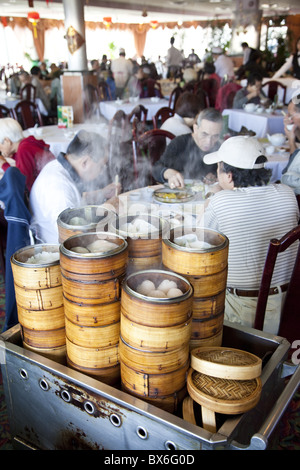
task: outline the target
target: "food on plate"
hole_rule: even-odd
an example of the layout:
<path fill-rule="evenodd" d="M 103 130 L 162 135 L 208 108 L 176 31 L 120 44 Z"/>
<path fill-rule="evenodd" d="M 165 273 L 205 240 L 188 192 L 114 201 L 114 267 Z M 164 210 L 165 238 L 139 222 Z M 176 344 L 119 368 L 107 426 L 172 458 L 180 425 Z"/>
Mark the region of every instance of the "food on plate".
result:
<path fill-rule="evenodd" d="M 93 253 L 107 252 L 113 250 L 117 248 L 117 246 L 115 243 L 107 241 L 108 240 L 103 240 L 99 239 L 101 240 L 96 240 L 90 244 L 85 248 L 89 249 L 87 250 Z"/>
<path fill-rule="evenodd" d="M 177 288 L 177 286 L 176 282 L 171 280 L 165 279 L 159 285 L 157 289 L 162 291 L 166 293 L 172 288 Z"/>
<path fill-rule="evenodd" d="M 167 293 L 167 297 L 170 298 L 177 297 L 183 295 L 183 292 L 178 288 L 171 288 Z"/>
<path fill-rule="evenodd" d="M 152 290 L 155 290 L 155 285 L 152 281 L 148 280 L 144 280 L 140 285 L 138 285 L 137 289 L 136 289 L 138 293 L 142 294 L 147 296 Z"/>
<path fill-rule="evenodd" d="M 78 253 L 89 253 L 89 250 L 87 248 L 80 246 L 75 246 L 77 247 L 73 247 L 70 251 L 72 251 Z"/>
<path fill-rule="evenodd" d="M 59 252 L 53 252 L 43 251 L 41 252 L 36 254 L 28 258 L 26 262 L 28 264 L 39 264 L 50 263 L 55 262 L 59 260 Z"/>

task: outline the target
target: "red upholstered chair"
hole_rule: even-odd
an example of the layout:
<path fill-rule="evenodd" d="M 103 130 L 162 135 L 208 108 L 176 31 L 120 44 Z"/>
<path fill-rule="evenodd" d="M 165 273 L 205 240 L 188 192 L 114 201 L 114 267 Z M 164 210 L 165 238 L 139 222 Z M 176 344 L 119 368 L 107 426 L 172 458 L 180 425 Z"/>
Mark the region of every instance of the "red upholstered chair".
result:
<path fill-rule="evenodd" d="M 153 117 L 152 119 L 153 121 L 153 126 L 156 130 L 157 129 L 169 118 L 175 115 L 175 111 L 167 106 L 164 107 L 160 108 Z"/>
<path fill-rule="evenodd" d="M 268 253 L 266 259 L 259 292 L 254 328 L 259 330 L 263 330 L 264 321 L 269 289 L 270 289 L 273 273 L 278 254 L 284 252 L 288 247 L 294 243 L 299 243 L 300 237 L 300 225 L 287 233 L 280 239 L 274 239 L 270 240 Z M 291 343 L 295 340 L 300 338 L 300 316 L 299 305 L 300 297 L 299 293 L 300 279 L 300 246 L 298 250 L 289 284 L 281 314 L 281 318 L 278 335 L 284 337 Z"/>
<path fill-rule="evenodd" d="M 215 108 L 221 112 L 225 109 L 231 109 L 233 105 L 233 103 L 234 97 L 237 91 L 242 88 L 241 85 L 238 84 L 234 82 L 229 82 L 219 88 L 216 98 Z"/>
<path fill-rule="evenodd" d="M 33 127 L 34 127 L 37 123 L 39 127 L 44 125 L 42 117 L 39 109 L 36 103 L 26 100 L 22 100 L 16 105 L 13 111 L 14 117 L 21 125 L 24 130 Z"/>
<path fill-rule="evenodd" d="M 20 94 L 21 100 L 25 100 L 35 102 L 36 96 L 36 88 L 34 85 L 30 84 L 25 84 L 20 90 Z"/>
<path fill-rule="evenodd" d="M 282 102 L 285 103 L 286 99 L 287 86 L 286 86 L 280 82 L 275 80 L 269 80 L 263 84 L 263 89 L 266 89 L 266 95 L 267 95 L 269 99 L 274 100 L 275 95 L 278 95 L 278 88 L 282 89 L 283 91 L 283 97 Z"/>
<path fill-rule="evenodd" d="M 151 129 L 140 136 L 135 140 L 132 141 L 133 153 L 133 161 L 135 178 L 137 179 L 142 172 L 144 177 L 143 186 L 154 183 L 152 176 L 152 167 L 156 161 L 158 161 L 165 149 L 167 144 L 167 139 L 172 139 L 176 136 L 168 131 L 157 129 Z"/>

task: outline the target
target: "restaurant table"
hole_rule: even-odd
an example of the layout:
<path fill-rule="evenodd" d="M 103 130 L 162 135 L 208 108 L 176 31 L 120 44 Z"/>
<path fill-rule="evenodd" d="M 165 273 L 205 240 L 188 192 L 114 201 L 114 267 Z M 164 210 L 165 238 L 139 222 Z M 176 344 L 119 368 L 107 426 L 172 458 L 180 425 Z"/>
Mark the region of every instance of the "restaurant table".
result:
<path fill-rule="evenodd" d="M 163 107 L 168 106 L 168 100 L 164 98 L 157 99 L 158 101 L 151 98 L 142 98 L 135 102 L 132 102 L 128 100 L 124 100 L 104 101 L 100 102 L 100 112 L 108 121 L 112 119 L 115 114 L 118 110 L 123 110 L 128 115 L 134 108 L 140 104 L 144 106 L 148 110 L 147 117 L 147 121 L 152 121 L 153 117 L 159 109 Z"/>
<path fill-rule="evenodd" d="M 239 132 L 243 126 L 250 130 L 255 132 L 257 138 L 264 138 L 269 133 L 270 135 L 276 133 L 284 133 L 283 115 L 280 110 L 276 110 L 274 113 L 270 114 L 266 112 L 259 113 L 255 112 L 247 112 L 243 109 L 225 109 L 222 113 L 223 116 L 228 115 L 228 128 L 236 132 Z"/>
<path fill-rule="evenodd" d="M 284 104 L 288 104 L 289 102 L 292 98 L 297 96 L 300 92 L 300 80 L 296 79 L 292 77 L 280 77 L 282 78 L 277 78 L 273 80 L 280 82 L 287 87 L 286 94 L 286 99 Z M 280 88 L 278 88 L 278 100 L 282 102 L 283 102 L 283 90 Z M 265 83 L 274 79 L 271 78 L 263 78 L 263 84 L 262 89 L 266 94 L 267 88 L 268 87 L 264 87 L 264 83 Z"/>
<path fill-rule="evenodd" d="M 0 95 L 0 103 L 10 109 L 12 109 L 21 101 L 19 96 L 13 95 L 6 95 L 6 93 L 1 92 Z M 48 115 L 48 112 L 40 98 L 36 98 L 35 101 L 42 115 Z"/>
<path fill-rule="evenodd" d="M 93 132 L 101 135 L 106 140 L 108 127 L 107 123 L 102 123 L 91 123 L 75 124 L 70 128 L 60 128 L 56 125 L 46 126 L 35 128 L 29 128 L 23 132 L 24 136 L 34 135 L 38 139 L 43 139 L 50 147 L 50 151 L 57 157 L 60 152 L 66 152 L 68 146 L 71 141 L 78 131 L 82 130 L 86 130 L 88 132 Z"/>

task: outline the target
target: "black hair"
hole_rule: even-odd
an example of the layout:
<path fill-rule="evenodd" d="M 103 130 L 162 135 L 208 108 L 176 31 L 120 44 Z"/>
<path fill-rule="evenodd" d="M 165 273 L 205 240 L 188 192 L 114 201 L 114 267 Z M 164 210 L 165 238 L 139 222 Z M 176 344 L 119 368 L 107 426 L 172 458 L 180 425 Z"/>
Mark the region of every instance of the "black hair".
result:
<path fill-rule="evenodd" d="M 176 103 L 175 111 L 179 116 L 184 117 L 195 118 L 198 113 L 203 109 L 203 101 L 201 97 L 196 95 L 189 91 L 181 93 Z"/>
<path fill-rule="evenodd" d="M 207 62 L 206 62 L 204 66 L 203 71 L 205 73 L 211 74 L 215 72 L 215 65 L 213 63 Z"/>
<path fill-rule="evenodd" d="M 253 73 L 248 76 L 247 83 L 249 85 L 254 85 L 258 80 L 258 82 L 262 82 L 263 78 L 261 74 L 257 73 Z"/>
<path fill-rule="evenodd" d="M 81 130 L 75 136 L 68 146 L 66 153 L 74 155 L 76 157 L 80 157 L 84 155 L 88 155 L 92 160 L 97 161 L 101 159 L 103 154 L 104 144 L 102 137 L 98 134 Z"/>
<path fill-rule="evenodd" d="M 264 168 L 256 169 L 243 169 L 232 166 L 222 161 L 221 169 L 219 166 L 219 171 L 227 173 L 232 172 L 232 178 L 234 183 L 234 187 L 239 188 L 253 186 L 264 186 L 268 184 L 270 180 L 272 174 L 272 170 Z M 267 158 L 262 155 L 257 158 L 255 163 L 262 163 L 267 162 Z"/>
<path fill-rule="evenodd" d="M 31 75 L 39 75 L 41 71 L 39 67 L 37 66 L 33 66 L 30 71 Z"/>

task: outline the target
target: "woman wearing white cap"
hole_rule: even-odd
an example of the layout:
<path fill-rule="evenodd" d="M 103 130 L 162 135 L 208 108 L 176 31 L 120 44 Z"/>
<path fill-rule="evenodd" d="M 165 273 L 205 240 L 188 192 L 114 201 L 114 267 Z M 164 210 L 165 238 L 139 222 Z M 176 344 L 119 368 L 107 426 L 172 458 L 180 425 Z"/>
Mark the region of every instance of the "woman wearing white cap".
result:
<path fill-rule="evenodd" d="M 254 323 L 258 293 L 265 260 L 270 239 L 275 238 L 280 238 L 291 229 L 297 226 L 299 218 L 299 211 L 297 201 L 291 188 L 282 184 L 269 184 L 271 171 L 263 168 L 267 160 L 264 154 L 264 149 L 254 137 L 237 136 L 230 138 L 223 143 L 217 152 L 208 154 L 203 158 L 206 164 L 218 163 L 218 181 L 222 190 L 216 193 L 211 199 L 200 222 L 202 226 L 214 229 L 226 235 L 229 241 L 228 272 L 225 311 L 225 319 L 252 327 Z M 278 257 L 274 272 L 265 317 L 264 330 L 275 335 L 278 331 L 281 307 L 285 294 L 296 254 L 297 247 L 292 246 Z"/>

